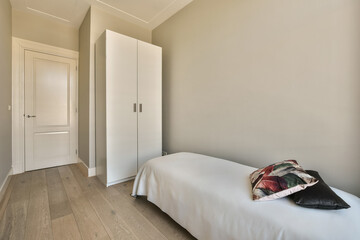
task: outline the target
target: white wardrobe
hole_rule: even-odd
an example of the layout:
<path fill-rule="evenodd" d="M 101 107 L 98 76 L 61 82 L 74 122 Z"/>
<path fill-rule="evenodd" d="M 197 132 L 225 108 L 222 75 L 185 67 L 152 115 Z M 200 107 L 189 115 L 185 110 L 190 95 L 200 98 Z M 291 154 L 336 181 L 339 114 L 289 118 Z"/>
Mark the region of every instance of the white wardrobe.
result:
<path fill-rule="evenodd" d="M 96 171 L 98 178 L 107 186 L 133 178 L 143 163 L 152 158 L 161 156 L 162 150 L 162 48 L 121 34 L 106 30 L 96 42 L 96 80 L 96 97 Z"/>

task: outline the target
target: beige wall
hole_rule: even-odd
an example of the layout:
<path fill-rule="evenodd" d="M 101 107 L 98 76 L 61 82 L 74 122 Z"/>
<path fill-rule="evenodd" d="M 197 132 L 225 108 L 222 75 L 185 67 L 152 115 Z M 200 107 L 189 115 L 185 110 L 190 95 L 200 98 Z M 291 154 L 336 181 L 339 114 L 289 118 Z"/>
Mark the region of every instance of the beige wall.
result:
<path fill-rule="evenodd" d="M 1 187 L 12 165 L 11 152 L 11 111 L 8 110 L 8 105 L 11 105 L 11 97 L 12 67 L 11 69 L 12 42 L 11 38 L 12 32 L 11 23 L 12 25 L 11 10 L 11 6 L 8 0 L 2 0 L 0 3 L 0 72 L 0 187 Z"/>
<path fill-rule="evenodd" d="M 79 33 L 78 29 L 66 25 L 42 16 L 36 14 L 32 14 L 24 11 L 13 9 L 12 12 L 12 19 L 13 23 L 12 26 L 13 36 L 16 37 L 28 40 L 42 43 L 54 46 L 68 49 L 78 51 L 79 40 Z"/>
<path fill-rule="evenodd" d="M 151 36 L 152 32 L 149 30 L 141 27 L 132 23 L 126 21 L 114 15 L 108 13 L 100 9 L 95 6 L 91 6 L 91 39 L 94 44 L 100 36 L 106 29 L 126 35 L 146 42 L 151 42 Z"/>
<path fill-rule="evenodd" d="M 317 170 L 329 184 L 360 196 L 360 66 L 360 1 L 354 0 L 280 1 L 256 0 L 247 0 L 237 1 L 197 0 L 153 31 L 153 43 L 163 47 L 164 58 L 163 63 L 163 115 L 164 149 L 170 152 L 189 151 L 225 158 L 252 166 L 259 167 L 285 159 L 297 159 L 304 168 Z"/>
<path fill-rule="evenodd" d="M 88 123 L 84 118 L 79 123 L 79 135 L 80 158 L 91 168 L 95 167 L 95 114 L 94 81 L 95 71 L 94 73 L 95 43 L 98 37 L 107 29 L 132 37 L 148 42 L 151 42 L 151 31 L 140 27 L 132 23 L 123 20 L 96 7 L 92 6 L 90 10 L 90 38 L 88 39 L 88 34 L 85 29 L 88 29 L 88 20 L 84 21 L 80 29 L 80 58 L 85 61 L 89 58 L 90 62 L 88 75 L 83 72 L 88 70 L 86 69 L 82 68 L 80 75 L 81 80 L 80 93 L 86 100 L 81 100 L 84 104 L 79 105 L 79 112 L 89 115 Z M 85 90 L 89 88 L 88 97 L 81 89 Z M 87 149 L 89 153 L 87 157 L 85 152 Z M 88 133 L 84 132 L 88 127 Z M 88 41 L 90 41 L 90 45 L 88 46 Z M 90 102 L 86 105 L 86 101 Z M 89 109 L 89 113 L 85 112 Z"/>
<path fill-rule="evenodd" d="M 90 62 L 90 25 L 91 13 L 90 9 L 89 9 L 80 27 L 79 32 L 79 56 L 80 54 L 79 63 L 79 90 L 78 105 L 79 109 L 78 116 L 79 134 L 78 138 L 79 158 L 87 165 L 89 165 L 89 84 Z"/>

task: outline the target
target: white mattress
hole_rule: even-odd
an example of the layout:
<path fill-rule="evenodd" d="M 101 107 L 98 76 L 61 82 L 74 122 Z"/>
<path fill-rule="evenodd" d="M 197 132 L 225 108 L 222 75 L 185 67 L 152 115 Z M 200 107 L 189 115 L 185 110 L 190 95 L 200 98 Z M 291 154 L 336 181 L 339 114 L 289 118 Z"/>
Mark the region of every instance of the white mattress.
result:
<path fill-rule="evenodd" d="M 132 196 L 141 195 L 147 196 L 147 199 L 155 204 L 198 239 L 214 239 L 218 240 L 233 239 L 321 239 L 360 239 L 360 198 L 353 195 L 334 188 L 332 189 L 349 204 L 352 208 L 341 210 L 327 210 L 309 209 L 297 206 L 289 198 L 263 202 L 256 202 L 252 200 L 251 188 L 249 174 L 255 170 L 254 168 L 221 159 L 190 153 L 179 153 L 153 159 L 142 166 L 135 180 Z"/>

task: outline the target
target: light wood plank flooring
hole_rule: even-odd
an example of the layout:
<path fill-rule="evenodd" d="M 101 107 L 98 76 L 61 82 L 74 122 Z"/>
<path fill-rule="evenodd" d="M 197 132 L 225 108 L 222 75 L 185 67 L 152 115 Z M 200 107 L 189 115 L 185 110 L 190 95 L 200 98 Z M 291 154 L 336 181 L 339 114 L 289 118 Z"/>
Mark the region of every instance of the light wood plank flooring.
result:
<path fill-rule="evenodd" d="M 106 188 L 100 183 L 96 177 L 90 178 L 84 177 L 76 165 L 59 167 L 29 172 L 13 176 L 0 207 L 0 232 L 0 239 L 34 239 L 38 240 L 45 239 L 130 239 L 174 240 L 185 239 L 195 239 L 189 233 L 153 204 L 149 202 L 143 197 L 135 199 L 130 196 L 133 184 L 133 180 Z"/>

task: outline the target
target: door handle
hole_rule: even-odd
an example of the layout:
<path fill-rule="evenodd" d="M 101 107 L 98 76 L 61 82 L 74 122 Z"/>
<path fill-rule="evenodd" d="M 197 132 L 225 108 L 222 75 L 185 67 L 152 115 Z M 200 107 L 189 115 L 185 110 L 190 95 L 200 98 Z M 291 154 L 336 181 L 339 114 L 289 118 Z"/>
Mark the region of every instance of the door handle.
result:
<path fill-rule="evenodd" d="M 142 112 L 142 104 L 139 104 L 139 112 Z"/>
<path fill-rule="evenodd" d="M 138 104 L 134 103 L 133 107 L 133 111 L 136 112 L 137 111 L 136 107 L 137 109 L 136 105 Z"/>
<path fill-rule="evenodd" d="M 37 116 L 33 115 L 28 115 L 25 117 L 30 118 L 35 118 Z"/>

